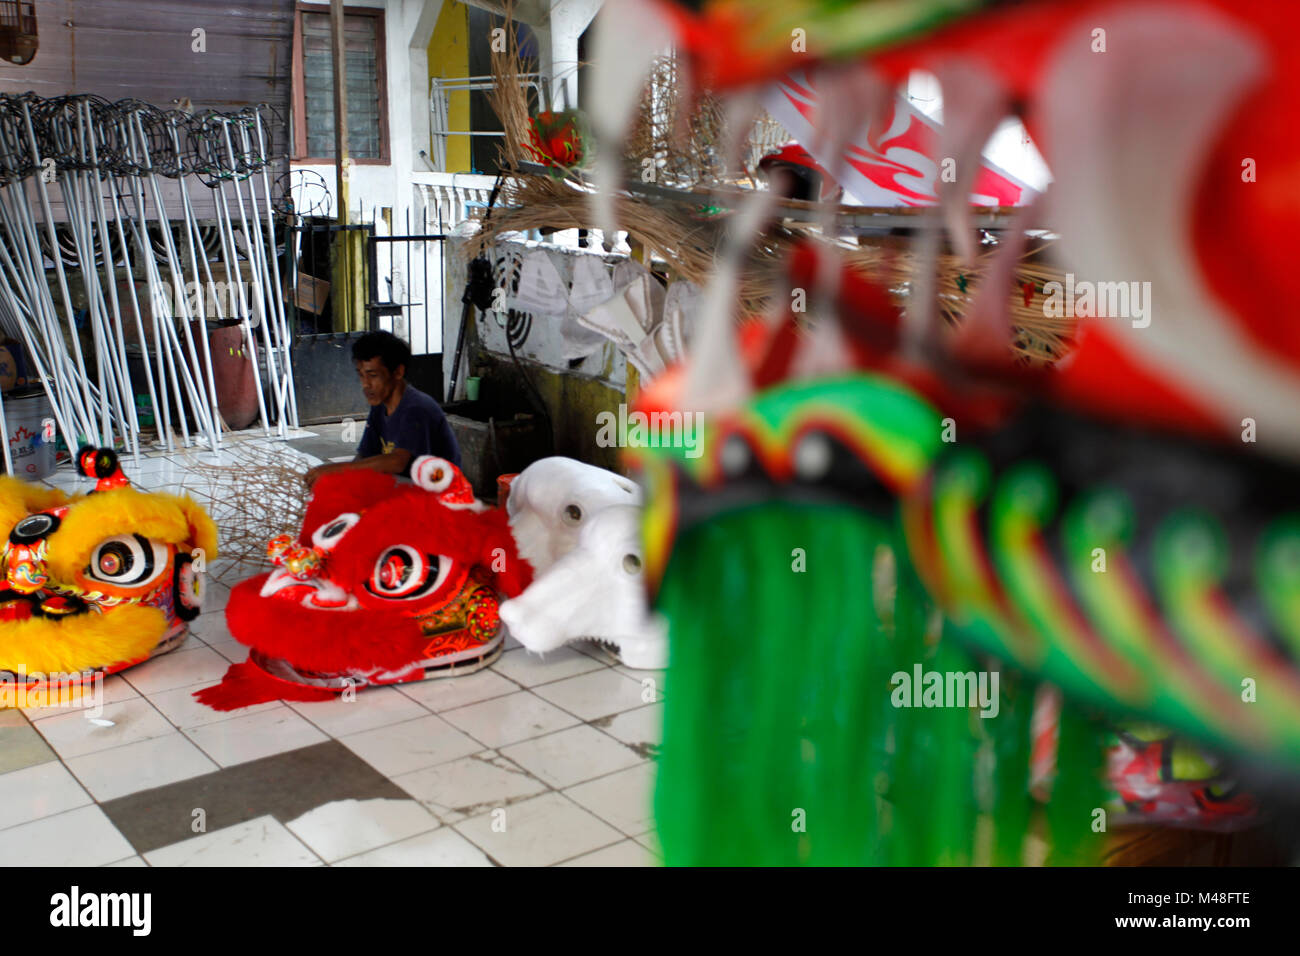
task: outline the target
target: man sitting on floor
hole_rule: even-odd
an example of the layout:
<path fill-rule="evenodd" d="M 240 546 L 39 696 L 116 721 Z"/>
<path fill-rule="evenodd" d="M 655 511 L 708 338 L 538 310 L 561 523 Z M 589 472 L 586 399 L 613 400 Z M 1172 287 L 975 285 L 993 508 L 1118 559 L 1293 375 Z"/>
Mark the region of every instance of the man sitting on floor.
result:
<path fill-rule="evenodd" d="M 408 478 L 412 460 L 422 455 L 437 455 L 460 467 L 461 460 L 459 446 L 442 409 L 433 398 L 406 382 L 405 377 L 411 361 L 411 351 L 407 344 L 391 332 L 377 331 L 362 336 L 353 345 L 352 354 L 366 400 L 371 406 L 365 429 L 354 461 L 323 464 L 310 470 L 305 478 L 309 487 L 323 474 L 350 469 L 367 468 Z"/>

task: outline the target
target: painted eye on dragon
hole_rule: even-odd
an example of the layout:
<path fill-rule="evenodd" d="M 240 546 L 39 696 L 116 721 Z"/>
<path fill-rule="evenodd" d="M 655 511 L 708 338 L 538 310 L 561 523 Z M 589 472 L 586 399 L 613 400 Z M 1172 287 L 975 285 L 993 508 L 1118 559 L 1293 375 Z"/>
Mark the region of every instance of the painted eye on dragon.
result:
<path fill-rule="evenodd" d="M 375 596 L 396 600 L 409 600 L 426 596 L 439 588 L 447 578 L 452 568 L 452 560 L 446 556 L 426 555 L 409 546 L 399 545 L 387 549 L 379 556 L 367 587 Z"/>
<path fill-rule="evenodd" d="M 312 534 L 311 543 L 315 546 L 324 550 L 330 550 L 360 519 L 360 515 L 353 513 L 344 513 L 339 515 L 322 525 Z"/>
<path fill-rule="evenodd" d="M 168 551 L 165 546 L 138 534 L 113 536 L 99 543 L 92 554 L 86 573 L 89 578 L 108 584 L 133 587 L 145 584 L 160 576 L 168 570 Z"/>

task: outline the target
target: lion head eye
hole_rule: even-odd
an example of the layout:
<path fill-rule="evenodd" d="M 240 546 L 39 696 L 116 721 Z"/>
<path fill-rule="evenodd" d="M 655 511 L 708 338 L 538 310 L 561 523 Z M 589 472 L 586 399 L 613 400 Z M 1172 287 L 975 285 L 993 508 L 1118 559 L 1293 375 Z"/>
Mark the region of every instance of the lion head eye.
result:
<path fill-rule="evenodd" d="M 392 600 L 409 600 L 423 597 L 436 591 L 449 576 L 453 563 L 452 559 L 441 555 L 428 555 L 409 545 L 398 545 L 386 549 L 377 560 L 367 585 L 368 590 L 376 596 Z"/>
<path fill-rule="evenodd" d="M 32 544 L 50 535 L 59 527 L 60 521 L 56 515 L 45 513 L 39 513 L 24 518 L 15 525 L 9 536 L 10 542 L 17 544 Z"/>
<path fill-rule="evenodd" d="M 99 543 L 93 551 L 86 571 L 87 577 L 106 584 L 135 587 L 148 583 L 168 571 L 168 551 L 167 546 L 138 534 L 112 536 Z"/>

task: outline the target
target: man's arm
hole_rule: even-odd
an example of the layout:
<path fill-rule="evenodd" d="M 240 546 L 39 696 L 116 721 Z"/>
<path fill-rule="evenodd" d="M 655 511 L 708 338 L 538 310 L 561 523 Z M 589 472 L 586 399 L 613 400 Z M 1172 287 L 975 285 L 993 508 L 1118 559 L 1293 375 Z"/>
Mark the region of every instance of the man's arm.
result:
<path fill-rule="evenodd" d="M 314 485 L 315 481 L 322 475 L 359 468 L 367 468 L 385 473 L 401 474 L 410 462 L 410 453 L 398 448 L 388 453 L 382 453 L 378 427 L 376 407 L 369 413 L 365 429 L 355 457 L 353 461 L 322 464 L 308 471 L 304 479 L 309 488 Z"/>
<path fill-rule="evenodd" d="M 303 478 L 309 488 L 323 475 L 349 470 L 368 469 L 390 474 L 403 474 L 413 457 L 410 451 L 396 447 L 392 452 L 356 459 L 352 461 L 324 464 L 311 469 Z"/>

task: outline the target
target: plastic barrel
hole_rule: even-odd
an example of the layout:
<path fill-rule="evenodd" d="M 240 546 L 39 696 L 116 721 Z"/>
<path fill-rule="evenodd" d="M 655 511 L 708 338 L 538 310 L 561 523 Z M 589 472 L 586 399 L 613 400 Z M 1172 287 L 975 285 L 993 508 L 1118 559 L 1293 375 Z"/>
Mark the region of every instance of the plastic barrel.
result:
<path fill-rule="evenodd" d="M 14 476 L 26 480 L 39 480 L 53 473 L 56 463 L 56 442 L 52 434 L 48 440 L 45 434 L 46 423 L 53 418 L 52 408 L 43 389 L 38 386 L 13 390 L 3 398 L 8 441 Z"/>

